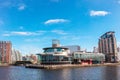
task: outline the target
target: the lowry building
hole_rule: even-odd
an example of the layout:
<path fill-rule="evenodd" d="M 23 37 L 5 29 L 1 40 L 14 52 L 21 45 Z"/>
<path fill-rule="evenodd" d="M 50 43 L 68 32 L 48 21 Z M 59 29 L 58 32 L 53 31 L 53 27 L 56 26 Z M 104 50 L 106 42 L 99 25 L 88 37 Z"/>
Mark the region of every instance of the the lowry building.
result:
<path fill-rule="evenodd" d="M 0 63 L 2 64 L 7 63 L 5 64 L 10 64 L 11 62 L 11 51 L 12 45 L 10 41 L 0 41 Z"/>
<path fill-rule="evenodd" d="M 111 31 L 110 31 L 108 32 L 107 32 L 100 37 L 99 40 L 99 44 L 98 42 L 99 46 L 99 53 L 104 53 L 105 54 L 106 62 L 116 62 L 117 60 L 117 47 L 116 43 L 115 32 Z"/>
<path fill-rule="evenodd" d="M 38 55 L 38 63 L 43 64 L 67 64 L 71 63 L 70 56 L 68 55 L 69 51 L 69 49 L 64 47 L 61 47 L 60 44 L 59 40 L 52 40 L 52 47 L 49 47 L 43 48 L 44 52 L 40 54 L 36 54 Z"/>

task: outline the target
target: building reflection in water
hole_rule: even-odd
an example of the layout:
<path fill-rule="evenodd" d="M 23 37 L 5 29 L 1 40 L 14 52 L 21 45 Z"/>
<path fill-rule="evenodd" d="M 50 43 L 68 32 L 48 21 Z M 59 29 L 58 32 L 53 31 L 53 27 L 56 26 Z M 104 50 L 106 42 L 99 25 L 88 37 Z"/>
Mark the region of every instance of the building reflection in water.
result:
<path fill-rule="evenodd" d="M 105 68 L 105 71 L 104 76 L 102 80 L 120 80 L 120 66 L 109 66 Z"/>
<path fill-rule="evenodd" d="M 9 80 L 9 69 L 6 69 L 6 67 L 0 67 L 0 80 Z"/>
<path fill-rule="evenodd" d="M 120 80 L 120 66 L 107 66 L 91 67 L 86 67 L 74 68 L 70 68 L 58 69 L 54 70 L 38 69 L 29 69 L 22 67 L 16 67 L 12 66 L 10 67 L 1 67 L 0 70 L 0 80 Z"/>
<path fill-rule="evenodd" d="M 66 68 L 68 69 L 64 69 L 50 70 L 39 70 L 38 72 L 39 76 L 38 80 L 71 80 L 70 77 L 71 76 L 70 73 L 71 69 Z"/>
<path fill-rule="evenodd" d="M 53 80 L 108 80 L 110 79 L 106 79 L 105 74 L 106 74 L 105 71 L 106 67 L 83 67 L 79 68 L 74 68 L 70 69 L 72 68 L 67 68 L 55 70 L 42 70 L 42 72 L 40 71 L 38 72 L 39 76 L 39 80 L 50 80 L 48 79 Z"/>

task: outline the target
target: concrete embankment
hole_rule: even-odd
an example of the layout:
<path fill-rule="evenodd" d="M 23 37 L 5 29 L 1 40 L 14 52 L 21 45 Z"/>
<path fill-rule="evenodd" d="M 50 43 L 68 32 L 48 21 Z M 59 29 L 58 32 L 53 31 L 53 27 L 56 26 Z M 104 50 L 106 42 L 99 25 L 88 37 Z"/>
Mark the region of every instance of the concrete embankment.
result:
<path fill-rule="evenodd" d="M 71 68 L 84 67 L 92 67 L 97 66 L 95 67 L 100 66 L 113 66 L 120 65 L 120 63 L 106 63 L 102 64 L 90 64 L 92 65 L 88 64 L 87 65 L 75 64 L 71 64 L 57 65 L 37 65 L 29 64 L 31 65 L 26 65 L 26 68 L 30 68 L 43 69 L 54 69 L 67 68 Z"/>
<path fill-rule="evenodd" d="M 11 66 L 9 64 L 0 64 L 0 68 L 1 67 Z"/>

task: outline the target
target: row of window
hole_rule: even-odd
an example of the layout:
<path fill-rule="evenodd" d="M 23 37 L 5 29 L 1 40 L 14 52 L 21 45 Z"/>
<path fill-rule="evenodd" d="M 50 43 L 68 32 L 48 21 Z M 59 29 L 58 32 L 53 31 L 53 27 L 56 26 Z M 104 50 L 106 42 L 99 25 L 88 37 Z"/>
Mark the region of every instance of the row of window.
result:
<path fill-rule="evenodd" d="M 67 61 L 68 59 L 62 56 L 57 56 L 49 55 L 45 56 L 47 55 L 43 56 L 41 55 L 40 57 L 42 58 L 39 60 L 44 61 Z"/>
<path fill-rule="evenodd" d="M 64 52 L 66 50 L 59 48 L 55 48 L 57 49 L 47 49 L 43 52 Z"/>
<path fill-rule="evenodd" d="M 87 54 L 76 54 L 75 53 L 74 58 L 79 59 L 83 59 L 87 60 L 87 59 L 100 60 L 105 60 L 105 56 L 103 55 L 93 55 L 89 54 L 91 55 Z"/>

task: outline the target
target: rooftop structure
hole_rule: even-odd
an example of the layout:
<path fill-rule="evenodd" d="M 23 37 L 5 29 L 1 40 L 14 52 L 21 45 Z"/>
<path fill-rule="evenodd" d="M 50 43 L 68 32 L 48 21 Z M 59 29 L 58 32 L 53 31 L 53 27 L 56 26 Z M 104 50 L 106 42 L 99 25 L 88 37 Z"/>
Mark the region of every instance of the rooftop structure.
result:
<path fill-rule="evenodd" d="M 60 41 L 56 39 L 53 39 L 52 42 L 52 47 L 60 47 Z"/>

